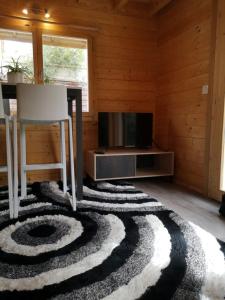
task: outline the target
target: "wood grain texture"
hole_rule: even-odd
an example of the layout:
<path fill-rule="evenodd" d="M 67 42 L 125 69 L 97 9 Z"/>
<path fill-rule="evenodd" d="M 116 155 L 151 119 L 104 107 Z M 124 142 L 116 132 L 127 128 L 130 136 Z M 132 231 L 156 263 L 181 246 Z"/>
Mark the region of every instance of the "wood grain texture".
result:
<path fill-rule="evenodd" d="M 158 86 L 158 91 L 159 95 L 156 104 L 156 142 L 164 149 L 170 149 L 175 151 L 175 180 L 180 183 L 190 187 L 202 193 L 207 193 L 207 166 L 208 156 L 207 149 L 208 129 L 207 122 L 209 99 L 209 95 L 202 95 L 202 85 L 210 85 L 210 70 L 212 31 L 212 0 L 192 0 L 188 1 L 176 0 L 166 9 L 158 15 L 158 43 L 160 58 Z"/>
<path fill-rule="evenodd" d="M 172 1 L 170 0 L 151 0 L 150 3 L 150 16 L 152 16 L 156 14 L 169 4 Z"/>
<path fill-rule="evenodd" d="M 91 114 L 84 118 L 83 135 L 84 151 L 97 147 L 97 131 L 96 112 L 101 111 L 144 111 L 155 112 L 156 89 L 157 53 L 156 25 L 154 20 L 148 20 L 148 12 L 143 16 L 144 9 L 142 5 L 137 9 L 139 3 L 134 3 L 124 12 L 116 12 L 109 1 L 100 0 L 96 1 L 81 1 L 77 2 L 68 0 L 63 1 L 48 1 L 47 6 L 54 22 L 72 24 L 82 26 L 92 26 L 99 29 L 95 31 L 81 30 L 65 26 L 53 26 L 32 22 L 0 18 L 0 27 L 12 28 L 16 26 L 18 29 L 32 30 L 37 27 L 45 32 L 71 36 L 85 36 L 90 38 L 92 42 L 92 70 L 91 85 L 92 101 Z M 44 163 L 57 162 L 59 158 L 59 134 L 57 129 L 53 126 L 48 127 L 30 126 L 27 132 L 27 157 L 29 163 Z M 21 9 L 27 5 L 27 1 L 10 1 L 6 7 L 5 2 L 1 0 L 0 5 L 1 14 L 21 16 Z M 38 171 L 28 173 L 28 181 L 58 179 L 60 172 L 52 171 Z M 46 7 L 46 1 L 37 1 L 38 6 Z M 5 176 L 0 174 L 0 184 L 6 183 Z M 0 161 L 4 161 L 5 154 L 1 150 Z"/>
<path fill-rule="evenodd" d="M 224 54 L 225 48 L 225 2 L 218 0 L 217 13 L 217 22 L 215 25 L 216 30 L 215 53 L 215 62 L 214 67 L 212 70 L 212 88 L 213 86 L 212 95 L 212 109 L 210 118 L 211 124 L 211 135 L 210 150 L 209 171 L 208 192 L 210 197 L 221 200 L 220 181 L 221 169 L 222 143 L 224 143 L 223 127 L 224 107 L 225 85 L 225 70 L 223 67 L 225 60 Z"/>
<path fill-rule="evenodd" d="M 155 141 L 162 149 L 175 151 L 175 180 L 198 191 L 219 199 L 219 182 L 221 139 L 217 137 L 217 133 L 222 131 L 222 121 L 225 71 L 223 67 L 225 43 L 224 32 L 224 18 L 221 14 L 225 9 L 223 0 L 219 0 L 220 6 L 218 13 L 218 36 L 215 67 L 218 71 L 213 78 L 215 83 L 212 93 L 213 55 L 213 30 L 216 26 L 213 20 L 215 0 L 174 0 L 153 18 L 149 19 L 149 9 L 150 1 L 129 1 L 121 10 L 115 10 L 114 1 L 104 0 L 92 1 L 88 0 L 72 1 L 48 0 L 47 4 L 53 21 L 64 25 L 45 25 L 27 20 L 22 20 L 0 17 L 0 27 L 11 28 L 17 27 L 21 30 L 33 30 L 37 27 L 45 32 L 59 34 L 67 36 L 84 36 L 90 38 L 92 46 L 91 65 L 92 72 L 91 79 L 91 115 L 85 116 L 84 125 L 84 151 L 97 147 L 97 111 L 153 112 L 155 116 Z M 53 126 L 44 129 L 39 126 L 33 126 L 28 129 L 27 135 L 28 147 L 28 159 L 29 163 L 54 162 L 60 158 L 58 150 L 59 140 L 57 129 Z M 5 1 L 0 0 L 0 7 L 1 15 L 21 16 L 21 9 L 28 4 L 25 0 L 18 1 L 14 0 L 10 1 L 5 6 Z M 58 179 L 59 172 L 53 171 L 42 171 L 29 173 L 29 181 L 40 180 Z M 210 95 L 202 95 L 201 90 L 203 85 L 209 85 Z M 209 140 L 210 134 L 209 115 L 213 122 L 211 130 L 212 140 L 209 158 Z M 5 150 L 0 151 L 0 163 L 5 161 Z M 36 3 L 42 7 L 46 7 L 46 1 L 41 0 Z M 5 175 L 0 174 L 0 184 L 5 184 Z"/>
<path fill-rule="evenodd" d="M 117 9 L 120 9 L 127 4 L 128 4 L 129 0 L 117 0 L 119 1 L 115 4 L 115 8 Z"/>

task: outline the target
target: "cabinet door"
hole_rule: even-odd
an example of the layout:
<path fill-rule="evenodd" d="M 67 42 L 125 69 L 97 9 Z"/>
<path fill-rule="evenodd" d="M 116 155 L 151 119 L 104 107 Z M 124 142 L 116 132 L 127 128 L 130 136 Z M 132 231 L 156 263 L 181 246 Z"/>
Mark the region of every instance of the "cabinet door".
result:
<path fill-rule="evenodd" d="M 96 159 L 96 179 L 118 178 L 125 177 L 134 177 L 135 175 L 135 156 L 129 155 L 119 155 L 115 156 L 97 156 Z"/>

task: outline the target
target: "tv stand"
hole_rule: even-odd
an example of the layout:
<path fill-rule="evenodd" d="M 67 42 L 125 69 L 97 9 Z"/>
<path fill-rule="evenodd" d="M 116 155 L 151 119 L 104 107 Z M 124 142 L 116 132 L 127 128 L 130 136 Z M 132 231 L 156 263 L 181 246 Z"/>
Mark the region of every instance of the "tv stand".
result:
<path fill-rule="evenodd" d="M 109 149 L 105 150 L 104 154 L 98 153 L 94 150 L 88 151 L 87 155 L 86 164 L 86 171 L 89 176 L 96 181 L 107 180 L 119 179 L 140 178 L 148 177 L 171 176 L 174 174 L 174 152 L 170 152 L 162 151 L 156 148 L 145 149 L 123 148 L 118 149 Z"/>

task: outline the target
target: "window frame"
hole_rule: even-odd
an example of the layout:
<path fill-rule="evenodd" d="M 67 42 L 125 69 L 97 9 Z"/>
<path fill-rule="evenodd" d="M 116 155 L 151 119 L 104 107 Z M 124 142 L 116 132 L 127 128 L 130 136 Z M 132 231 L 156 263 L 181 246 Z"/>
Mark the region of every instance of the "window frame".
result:
<path fill-rule="evenodd" d="M 64 26 L 58 26 L 57 30 L 55 25 L 47 24 L 32 24 L 32 26 L 7 25 L 1 24 L 0 28 L 5 29 L 26 32 L 30 32 L 32 35 L 34 74 L 34 79 L 35 83 L 43 83 L 43 50 L 42 35 L 51 35 L 68 37 L 73 38 L 82 38 L 87 40 L 88 62 L 88 101 L 89 107 L 88 112 L 82 112 L 85 120 L 93 119 L 94 115 L 93 104 L 93 43 L 92 36 L 84 34 L 75 30 L 71 28 L 68 28 Z M 77 115 L 74 111 L 73 116 Z"/>

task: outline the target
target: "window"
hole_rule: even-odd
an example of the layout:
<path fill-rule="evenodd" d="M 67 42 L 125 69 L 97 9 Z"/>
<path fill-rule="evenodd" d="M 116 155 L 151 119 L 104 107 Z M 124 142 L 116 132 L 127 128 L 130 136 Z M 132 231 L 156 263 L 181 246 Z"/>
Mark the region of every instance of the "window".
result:
<path fill-rule="evenodd" d="M 33 54 L 32 37 L 32 33 L 23 32 L 8 30 L 2 30 L 1 28 L 0 33 L 0 80 L 7 82 L 7 73 L 8 69 L 6 66 L 15 62 L 19 62 L 22 67 L 28 71 L 25 74 L 25 82 L 32 82 L 34 77 L 33 62 Z M 12 112 L 16 111 L 16 99 L 10 99 L 10 107 Z"/>
<path fill-rule="evenodd" d="M 25 82 L 36 82 L 42 78 L 35 78 L 36 74 L 43 74 L 43 82 L 46 84 L 63 84 L 69 86 L 82 88 L 82 96 L 83 112 L 89 112 L 88 59 L 88 40 L 83 38 L 75 38 L 52 35 L 43 34 L 41 39 L 33 37 L 32 32 L 25 32 L 10 30 L 0 29 L 0 64 L 1 69 L 0 76 L 0 81 L 7 81 L 7 68 L 5 66 L 11 63 L 12 59 L 19 62 L 26 69 L 25 78 Z M 15 101 L 10 101 L 12 110 L 15 110 Z M 34 46 L 36 51 L 32 51 Z M 43 61 L 43 65 L 38 62 Z M 75 107 L 73 107 L 73 111 L 75 111 Z M 35 56 L 33 58 L 33 52 Z"/>
<path fill-rule="evenodd" d="M 3 67 L 11 63 L 12 63 L 12 59 L 19 61 L 22 66 L 29 69 L 29 74 L 27 71 L 25 78 L 26 81 L 32 81 L 34 76 L 33 65 L 33 53 L 32 38 L 32 34 L 30 33 L 16 31 L 6 30 L 0 29 L 0 60 L 1 68 L 0 79 L 6 82 L 7 78 L 7 68 Z"/>
<path fill-rule="evenodd" d="M 66 37 L 56 36 L 42 35 L 43 51 L 43 61 L 44 81 L 52 83 L 64 84 L 69 86 L 80 87 L 82 88 L 82 97 L 83 111 L 87 112 L 89 110 L 88 103 L 88 51 L 87 47 L 88 43 L 86 39 L 70 38 Z"/>

